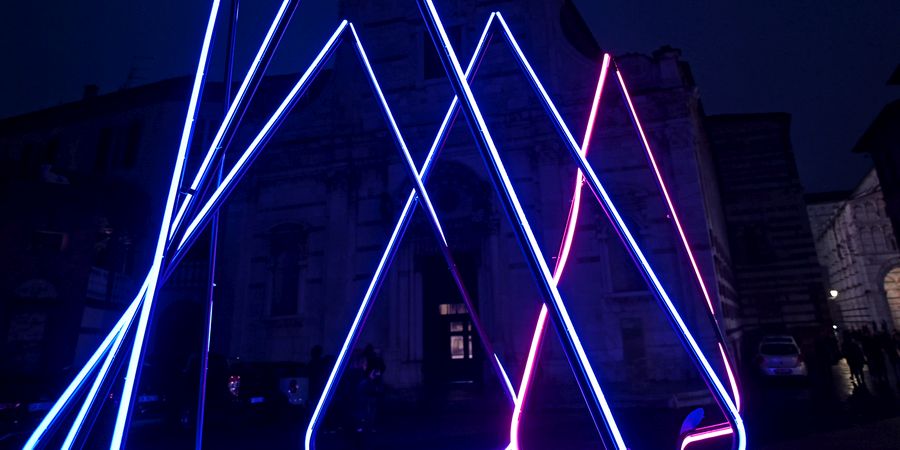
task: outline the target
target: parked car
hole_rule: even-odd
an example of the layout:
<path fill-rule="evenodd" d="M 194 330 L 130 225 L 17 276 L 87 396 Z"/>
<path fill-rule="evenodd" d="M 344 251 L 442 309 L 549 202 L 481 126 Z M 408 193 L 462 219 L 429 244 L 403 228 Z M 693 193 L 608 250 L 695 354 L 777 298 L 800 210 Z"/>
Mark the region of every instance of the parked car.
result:
<path fill-rule="evenodd" d="M 767 336 L 762 339 L 759 345 L 756 358 L 756 361 L 761 374 L 767 377 L 782 377 L 791 376 L 804 377 L 808 375 L 807 367 L 799 347 L 793 337 L 789 336 Z"/>

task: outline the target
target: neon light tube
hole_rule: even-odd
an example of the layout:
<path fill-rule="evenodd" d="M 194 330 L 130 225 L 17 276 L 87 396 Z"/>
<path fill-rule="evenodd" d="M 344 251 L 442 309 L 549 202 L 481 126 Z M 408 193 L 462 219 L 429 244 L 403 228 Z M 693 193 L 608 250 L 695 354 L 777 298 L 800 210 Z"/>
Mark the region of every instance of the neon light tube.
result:
<path fill-rule="evenodd" d="M 692 444 L 719 437 L 731 435 L 733 432 L 731 425 L 727 422 L 708 426 L 701 429 L 690 431 L 683 436 L 680 449 L 683 450 Z M 724 362 L 731 389 L 735 396 L 735 405 L 739 411 L 741 408 L 741 399 L 735 376 L 732 371 L 730 364 L 728 364 L 728 357 L 721 342 L 718 343 L 721 356 Z"/>
<path fill-rule="evenodd" d="M 738 410 L 741 410 L 741 400 L 740 391 L 738 388 L 736 377 L 729 362 L 729 359 L 723 343 L 719 341 L 718 345 L 722 358 L 725 363 L 726 370 L 729 381 L 734 397 L 735 404 Z"/>
<path fill-rule="evenodd" d="M 708 428 L 685 437 L 681 444 L 680 449 L 684 450 L 692 444 L 703 440 L 732 435 L 733 431 L 730 425 L 726 423 L 724 426 L 720 425 L 716 427 Z"/>
<path fill-rule="evenodd" d="M 414 189 L 426 208 L 430 223 L 436 235 L 441 252 L 471 318 L 481 342 L 488 355 L 495 355 L 492 346 L 475 307 L 450 250 L 439 219 L 435 211 L 423 182 L 416 168 L 404 139 L 378 82 L 363 46 L 354 26 L 350 23 L 350 30 L 354 38 L 358 55 L 369 77 L 369 81 L 379 100 L 383 114 L 391 126 L 392 135 L 404 161 L 407 172 L 414 182 Z M 493 358 L 490 363 L 503 387 L 509 385 L 503 381 L 508 380 L 498 358 Z M 505 391 L 511 404 L 515 402 L 515 392 L 511 388 Z"/>
<path fill-rule="evenodd" d="M 621 71 L 616 68 L 616 73 L 621 92 L 628 108 L 632 122 L 636 129 L 656 179 L 658 187 L 662 193 L 683 247 L 688 257 L 693 273 L 708 307 L 711 323 L 715 330 L 723 363 L 725 367 L 736 408 L 740 411 L 740 395 L 729 357 L 724 346 L 725 339 L 717 319 L 715 309 L 708 289 L 701 274 L 693 252 L 662 175 L 635 108 Z M 718 436 L 707 432 L 702 438 L 692 439 L 689 442 L 696 442 Z M 689 432 L 688 438 L 694 437 Z"/>
<path fill-rule="evenodd" d="M 124 439 L 125 429 L 129 422 L 133 393 L 143 355 L 143 344 L 157 288 L 160 271 L 162 265 L 174 207 L 185 163 L 187 148 L 190 132 L 182 134 L 168 193 L 153 262 L 148 279 L 148 284 L 135 334 L 135 337 L 123 387 L 122 395 L 111 440 L 111 449 L 120 449 Z M 209 48 L 219 7 L 219 0 L 214 0 L 201 51 L 185 123 L 194 121 L 200 88 L 205 77 L 209 54 Z"/>
<path fill-rule="evenodd" d="M 539 315 L 532 338 L 515 404 L 510 426 L 510 449 L 515 450 L 519 449 L 519 438 L 518 434 L 522 410 L 524 402 L 527 397 L 534 372 L 534 365 L 544 334 L 548 310 L 546 304 L 542 304 Z M 570 209 L 553 275 L 553 280 L 557 285 L 565 270 L 577 226 L 581 200 L 581 194 L 584 181 L 583 175 L 579 169 L 576 174 L 575 183 Z M 610 62 L 610 58 L 608 54 L 603 55 L 600 75 L 597 83 L 583 140 L 580 148 L 583 155 L 587 154 Z"/>
<path fill-rule="evenodd" d="M 91 387 L 89 392 L 83 402 L 82 406 L 73 422 L 63 443 L 61 449 L 69 450 L 73 446 L 76 436 L 83 426 L 85 418 L 91 408 L 95 404 L 97 393 L 105 380 L 111 365 L 117 354 L 124 340 L 128 327 L 121 327 L 111 347 L 107 352 L 106 357 Z"/>
<path fill-rule="evenodd" d="M 157 279 L 159 275 L 159 266 L 152 266 L 150 270 L 140 292 L 124 315 L 120 319 L 116 326 L 109 334 L 98 349 L 60 398 L 34 432 L 31 438 L 26 444 L 25 448 L 32 449 L 45 434 L 47 430 L 57 419 L 59 411 L 67 405 L 71 399 L 72 394 L 81 386 L 85 378 L 109 348 L 118 332 L 125 322 L 130 322 L 149 287 L 151 279 Z M 180 175 L 184 159 L 183 154 L 176 158 L 176 165 L 175 172 Z M 121 446 L 123 431 L 114 432 L 114 441 L 113 446 Z M 346 20 L 335 33 L 335 37 L 340 34 L 346 24 Z M 191 107 L 197 103 L 193 101 L 189 106 L 189 113 L 196 110 Z M 117 418 L 117 422 L 122 420 L 121 410 Z M 204 46 L 203 55 L 209 55 L 205 50 L 209 47 Z M 187 149 L 183 144 L 179 149 Z M 192 95 L 193 100 L 200 96 Z M 326 46 L 323 52 L 330 49 Z M 189 233 L 186 238 L 192 237 Z M 313 66 L 319 65 L 317 61 Z M 214 19 L 209 21 L 214 24 Z M 180 162 L 182 166 L 178 167 Z"/>
<path fill-rule="evenodd" d="M 379 101 L 381 108 L 389 123 L 393 137 L 401 151 L 406 168 L 409 172 L 421 202 L 423 202 L 431 222 L 435 228 L 440 239 L 443 247 L 447 248 L 447 240 L 427 192 L 418 174 L 409 151 L 379 84 L 354 26 L 350 23 L 350 30 L 354 38 L 357 52 Z"/>
<path fill-rule="evenodd" d="M 294 0 L 283 0 L 242 82 L 228 111 L 203 159 L 194 179 L 190 186 L 191 191 L 196 191 L 203 180 L 206 176 L 215 155 L 221 147 L 226 133 L 229 129 L 238 111 L 238 106 L 243 100 L 261 64 L 274 37 L 286 14 L 289 4 Z M 193 198 L 193 193 L 187 192 L 181 204 L 170 229 L 169 239 L 171 239 L 180 224 L 187 209 Z"/>
<path fill-rule="evenodd" d="M 305 90 L 314 74 L 316 74 L 325 58 L 331 54 L 338 39 L 348 24 L 347 20 L 343 20 L 322 49 L 257 135 L 235 163 L 219 185 L 188 226 L 177 248 L 180 250 L 194 234 L 207 217 L 213 208 L 218 206 L 221 202 L 225 193 L 233 188 L 232 184 L 236 182 L 246 169 L 245 165 L 256 156 L 257 152 L 271 131 L 290 107 Z"/>
<path fill-rule="evenodd" d="M 507 390 L 512 393 L 512 394 L 515 399 L 515 390 L 505 370 L 499 360 L 499 358 L 495 352 L 492 355 L 497 365 L 501 370 L 501 372 L 503 383 Z"/>
<path fill-rule="evenodd" d="M 538 280 L 546 303 L 552 302 L 554 317 L 564 336 L 561 340 L 574 372 L 599 431 L 601 427 L 596 423 L 599 417 L 605 426 L 601 435 L 608 444 L 622 450 L 626 449 L 620 433 L 572 322 L 524 213 L 498 153 L 488 128 L 461 69 L 457 58 L 433 3 L 429 0 L 419 0 L 418 5 L 455 91 L 460 98 L 473 135 L 479 145 L 479 150 L 487 165 L 496 189 L 502 193 L 501 200 L 510 219 L 519 242 L 526 254 L 529 266 Z M 498 19 L 502 22 L 502 17 L 497 13 Z"/>
<path fill-rule="evenodd" d="M 132 320 L 142 300 L 148 285 L 146 279 L 137 295 L 110 332 L 104 339 L 73 380 L 66 388 L 35 429 L 24 445 L 22 450 L 30 450 L 35 449 L 37 445 L 45 435 L 49 429 L 59 418 L 60 413 L 71 401 L 76 391 L 80 388 L 87 377 L 95 367 L 101 357 L 108 351 L 114 340 L 119 339 L 119 331 Z"/>
<path fill-rule="evenodd" d="M 626 246 L 652 288 L 677 333 L 702 373 L 714 396 L 736 430 L 738 450 L 746 449 L 746 435 L 741 417 L 731 398 L 696 342 L 631 233 L 590 164 L 580 152 L 577 143 L 522 52 L 502 17 L 498 12 L 498 20 L 504 28 L 510 44 L 516 52 L 520 66 L 526 71 L 546 110 L 551 115 L 558 130 L 564 136 L 567 149 L 585 175 L 591 190 L 600 202 Z"/>
<path fill-rule="evenodd" d="M 636 128 L 655 175 L 657 183 L 663 195 L 668 209 L 672 216 L 677 232 L 689 258 L 690 263 L 710 312 L 714 315 L 715 311 L 706 283 L 704 282 L 695 258 L 672 201 L 667 187 L 663 179 L 659 168 L 633 104 L 631 97 L 628 91 L 623 77 L 620 71 L 616 69 L 617 78 L 631 115 L 631 117 Z"/>
<path fill-rule="evenodd" d="M 387 269 L 391 265 L 400 242 L 412 218 L 412 213 L 419 202 L 415 189 L 409 193 L 402 212 L 376 268 L 369 285 L 330 373 L 308 424 L 304 439 L 304 449 L 309 450 L 315 448 L 315 436 L 324 411 L 332 397 L 336 382 L 340 377 L 346 365 L 347 357 L 372 306 L 372 301 L 380 287 Z M 458 109 L 458 97 L 454 97 L 429 150 L 419 174 L 420 179 L 426 180 L 430 174 L 434 160 L 446 137 L 446 133 Z M 478 63 L 483 55 L 483 51 L 490 26 L 494 18 L 492 13 L 483 30 L 467 69 L 466 76 L 473 76 Z M 497 359 L 498 366 L 503 370 Z"/>

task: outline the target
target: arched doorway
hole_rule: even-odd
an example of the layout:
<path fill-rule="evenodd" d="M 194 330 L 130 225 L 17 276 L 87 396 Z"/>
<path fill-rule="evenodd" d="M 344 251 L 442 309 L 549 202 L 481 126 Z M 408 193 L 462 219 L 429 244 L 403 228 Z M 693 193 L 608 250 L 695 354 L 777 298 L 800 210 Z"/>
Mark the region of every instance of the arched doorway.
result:
<path fill-rule="evenodd" d="M 895 266 L 887 273 L 884 279 L 884 290 L 888 307 L 890 311 L 894 326 L 896 329 L 900 329 L 900 266 Z"/>
<path fill-rule="evenodd" d="M 413 231 L 416 247 L 415 264 L 422 281 L 423 311 L 423 375 L 426 384 L 439 391 L 447 387 L 469 384 L 481 385 L 485 359 L 476 331 L 443 257 L 434 242 L 433 233 L 422 220 Z M 427 186 L 451 248 L 451 252 L 476 309 L 480 306 L 479 283 L 485 281 L 481 278 L 483 241 L 490 231 L 491 206 L 485 195 L 491 187 L 468 166 L 460 161 L 444 160 L 436 167 Z"/>

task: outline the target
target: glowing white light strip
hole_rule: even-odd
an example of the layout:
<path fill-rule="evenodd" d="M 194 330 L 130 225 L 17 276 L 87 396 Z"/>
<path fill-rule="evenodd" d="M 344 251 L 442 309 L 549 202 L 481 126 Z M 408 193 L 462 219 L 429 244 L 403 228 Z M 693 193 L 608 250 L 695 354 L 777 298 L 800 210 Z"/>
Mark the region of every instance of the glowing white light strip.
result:
<path fill-rule="evenodd" d="M 138 369 L 142 359 L 144 339 L 158 283 L 166 245 L 171 227 L 173 211 L 184 167 L 190 132 L 183 133 L 171 179 L 153 262 L 149 271 L 147 288 L 142 305 L 125 379 L 110 446 L 114 450 L 121 448 L 126 425 L 128 425 L 131 402 Z M 219 0 L 214 0 L 201 51 L 187 114 L 186 122 L 193 122 L 196 113 L 196 109 L 208 62 L 210 44 L 219 8 Z"/>
<path fill-rule="evenodd" d="M 429 219 L 441 242 L 439 243 L 449 264 L 454 264 L 450 255 L 450 250 L 439 219 L 434 209 L 423 181 L 416 168 L 404 139 L 382 90 L 359 37 L 354 26 L 350 23 L 350 29 L 353 34 L 358 54 L 369 77 L 370 82 L 378 97 L 384 114 L 389 121 L 395 142 L 401 151 L 409 176 L 413 178 L 417 195 L 423 200 Z M 475 310 L 470 310 L 469 314 L 473 317 L 479 336 L 489 353 L 491 353 L 487 337 L 483 333 L 483 328 Z M 511 386 L 507 374 L 495 354 L 496 369 L 505 386 Z M 461 295 L 465 298 L 467 307 L 472 307 L 468 294 L 460 283 L 459 287 Z M 514 402 L 515 394 L 513 389 L 508 389 L 510 402 Z M 493 15 L 488 21 L 488 27 L 493 19 Z M 454 277 L 459 276 L 458 272 L 454 272 Z M 488 32 L 486 27 L 483 36 Z M 462 283 L 458 278 L 457 282 Z"/>
<path fill-rule="evenodd" d="M 311 76 L 317 69 L 324 58 L 329 52 L 348 24 L 345 19 L 337 28 L 325 45 L 264 126 L 233 166 L 227 175 L 223 178 L 221 183 L 216 189 L 188 226 L 178 246 L 179 250 L 197 229 L 200 224 L 209 213 L 212 207 L 236 179 L 243 166 L 257 150 L 268 134 L 300 92 L 307 84 Z"/>
<path fill-rule="evenodd" d="M 114 340 L 120 339 L 120 331 L 132 320 L 145 294 L 148 284 L 146 280 L 137 295 L 110 332 L 104 339 L 73 380 L 67 387 L 32 433 L 24 445 L 23 450 L 33 450 L 44 436 L 51 425 L 57 420 L 62 409 L 68 405 L 76 391 L 80 388 L 87 377 L 94 368 L 101 357 L 108 351 Z"/>
<path fill-rule="evenodd" d="M 157 286 L 163 253 L 163 245 L 166 241 L 163 227 L 153 265 L 150 272 L 148 288 L 144 300 L 141 305 L 139 320 L 123 386 L 122 393 L 111 440 L 110 448 L 114 450 L 120 449 L 123 443 L 125 428 L 128 424 L 130 408 L 138 369 L 142 356 L 144 340 L 152 306 L 153 296 Z M 164 224 L 171 220 L 172 207 L 167 207 L 164 216 Z M 173 175 L 173 181 L 177 181 L 177 177 Z M 173 182 L 173 186 L 177 188 L 177 184 Z M 177 192 L 173 189 L 170 193 Z"/>
<path fill-rule="evenodd" d="M 435 24 L 442 43 L 448 55 L 453 70 L 473 113 L 477 129 L 487 145 L 487 149 L 515 213 L 530 247 L 530 251 L 534 255 L 551 297 L 559 311 L 578 358 L 578 363 L 586 375 L 594 395 L 597 399 L 616 446 L 621 450 L 626 450 L 626 447 L 611 411 L 566 308 L 543 256 L 497 151 L 488 128 L 461 69 L 455 53 L 435 8 L 431 0 L 423 0 L 428 12 Z M 498 13 L 497 17 L 503 25 L 502 16 Z"/>
<path fill-rule="evenodd" d="M 313 440 L 316 426 L 321 419 L 325 404 L 326 393 L 330 392 L 336 379 L 339 368 L 348 355 L 353 338 L 356 334 L 362 321 L 367 308 L 372 299 L 376 286 L 376 282 L 385 268 L 389 254 L 386 252 L 379 261 L 375 271 L 375 275 L 368 287 L 361 304 L 351 324 L 350 330 L 337 357 L 336 361 L 323 389 L 323 393 L 314 410 L 306 431 L 304 441 L 304 449 L 309 450 L 313 449 Z M 388 248 L 393 248 L 402 228 L 396 226 L 388 242 Z M 405 206 L 402 215 L 408 215 L 413 203 L 408 201 Z"/>
<path fill-rule="evenodd" d="M 592 190 L 608 211 L 617 227 L 665 306 L 679 333 L 683 336 L 691 351 L 727 409 L 726 413 L 730 415 L 737 428 L 738 450 L 744 450 L 746 446 L 746 437 L 742 419 L 730 396 L 696 342 L 631 233 L 590 164 L 578 150 L 579 148 L 572 135 L 549 96 L 519 47 L 502 16 L 498 12 L 497 17 L 510 39 L 511 44 L 540 94 L 547 108 L 553 116 L 564 135 L 570 148 L 577 149 L 573 154 L 580 168 L 586 175 Z M 430 4 L 430 0 L 425 0 Z"/>
<path fill-rule="evenodd" d="M 534 372 L 534 365 L 544 334 L 548 312 L 546 304 L 542 304 L 538 319 L 533 334 L 514 408 L 510 426 L 510 450 L 516 450 L 520 447 L 518 434 L 523 404 L 527 397 Z M 553 275 L 554 282 L 558 284 L 567 264 L 577 225 L 581 202 L 581 197 L 584 177 L 580 169 L 578 169 L 568 218 Z M 580 148 L 581 154 L 586 155 L 589 147 L 610 62 L 609 54 L 604 54 L 601 66 L 601 70 L 595 91 L 583 140 Z"/>
<path fill-rule="evenodd" d="M 311 450 L 314 446 L 314 440 L 317 427 L 322 418 L 322 414 L 328 403 L 329 394 L 334 388 L 334 384 L 348 354 L 353 341 L 358 332 L 366 311 L 373 297 L 391 254 L 395 251 L 402 233 L 405 222 L 417 206 L 418 200 L 415 188 L 408 195 L 406 202 L 385 249 L 379 261 L 369 285 L 340 350 L 308 424 L 304 439 L 304 449 Z M 424 179 L 428 176 L 438 149 L 449 126 L 458 105 L 458 99 L 455 95 L 441 124 L 418 175 L 419 179 Z M 482 51 L 485 43 L 488 31 L 494 18 L 492 13 L 482 32 L 466 71 L 467 78 L 472 72 L 476 62 Z M 506 384 L 511 396 L 515 398 L 515 393 L 507 379 Z M 500 364 L 499 366 L 505 377 L 505 371 Z"/>
<path fill-rule="evenodd" d="M 506 388 L 511 392 L 516 393 L 510 379 L 509 378 L 499 359 L 499 358 L 496 354 L 492 354 L 497 364 L 501 371 Z M 515 394 L 514 397 L 515 399 Z"/>
<path fill-rule="evenodd" d="M 128 327 L 121 327 L 111 347 L 108 351 L 103 363 L 97 374 L 89 392 L 83 402 L 82 406 L 72 424 L 61 448 L 67 450 L 71 449 L 78 433 L 82 427 L 86 416 L 96 399 L 97 393 L 105 380 L 110 367 L 120 347 L 124 340 Z"/>
<path fill-rule="evenodd" d="M 395 140 L 400 147 L 404 161 L 413 180 L 421 201 L 423 202 L 431 221 L 436 228 L 441 239 L 443 247 L 447 247 L 447 241 L 436 213 L 426 190 L 418 174 L 407 146 L 379 84 L 354 26 L 350 23 L 350 30 L 354 38 L 357 51 L 360 57 L 375 92 L 379 100 L 381 107 L 389 122 Z"/>
<path fill-rule="evenodd" d="M 698 280 L 705 300 L 711 313 L 716 314 L 706 285 L 703 279 L 687 238 L 677 214 L 665 183 L 662 178 L 661 173 L 642 126 L 637 114 L 623 77 L 620 71 L 616 69 L 617 78 L 631 115 L 640 137 L 642 143 L 664 197 L 667 206 L 671 214 L 680 238 L 687 253 L 692 269 Z"/>
<path fill-rule="evenodd" d="M 676 230 L 687 255 L 692 269 L 707 305 L 715 327 L 719 327 L 714 306 L 707 287 L 697 263 L 691 247 L 660 170 L 632 100 L 621 72 L 616 67 L 616 73 L 620 88 L 624 97 L 632 119 L 640 137 L 644 149 L 656 178 L 658 186 L 663 194 L 667 207 L 675 225 Z M 726 353 L 722 342 L 719 342 L 719 349 L 729 382 L 735 405 L 740 412 L 740 395 L 736 379 L 732 370 L 730 360 Z M 713 433 L 704 433 L 696 435 L 689 435 L 685 440 L 691 442 L 696 442 L 713 437 L 720 436 Z"/>
<path fill-rule="evenodd" d="M 248 71 L 232 102 L 230 107 L 213 140 L 191 184 L 191 190 L 196 190 L 206 175 L 214 156 L 220 147 L 225 134 L 234 118 L 238 107 L 247 91 L 251 80 L 257 71 L 263 57 L 273 38 L 276 29 L 283 18 L 291 0 L 283 0 L 279 9 L 276 14 Z M 180 224 L 187 209 L 193 197 L 192 193 L 186 193 L 170 229 L 170 240 Z"/>

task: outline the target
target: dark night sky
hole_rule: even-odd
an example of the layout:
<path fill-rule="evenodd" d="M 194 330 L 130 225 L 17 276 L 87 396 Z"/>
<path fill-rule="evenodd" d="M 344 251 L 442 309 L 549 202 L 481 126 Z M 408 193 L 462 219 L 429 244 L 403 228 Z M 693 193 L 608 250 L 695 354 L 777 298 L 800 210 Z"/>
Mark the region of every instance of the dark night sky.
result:
<path fill-rule="evenodd" d="M 793 140 L 804 185 L 810 191 L 852 188 L 869 166 L 869 161 L 848 151 L 885 103 L 900 96 L 900 87 L 887 87 L 885 81 L 900 61 L 900 3 L 896 0 L 759 0 L 752 2 L 706 1 L 674 2 L 639 0 L 575 0 L 604 49 L 615 54 L 632 51 L 647 53 L 666 43 L 682 49 L 695 74 L 707 113 L 786 111 L 793 115 Z M 95 83 L 105 92 L 191 73 L 209 6 L 209 1 L 146 1 L 86 0 L 75 2 L 14 2 L 0 14 L 0 44 L 5 70 L 0 71 L 0 118 L 79 99 L 85 84 Z M 302 2 L 269 73 L 297 72 L 338 22 L 336 0 Z M 278 0 L 245 1 L 240 17 L 237 71 L 242 72 L 278 4 Z M 213 74 L 221 74 L 221 51 L 211 70 Z"/>

